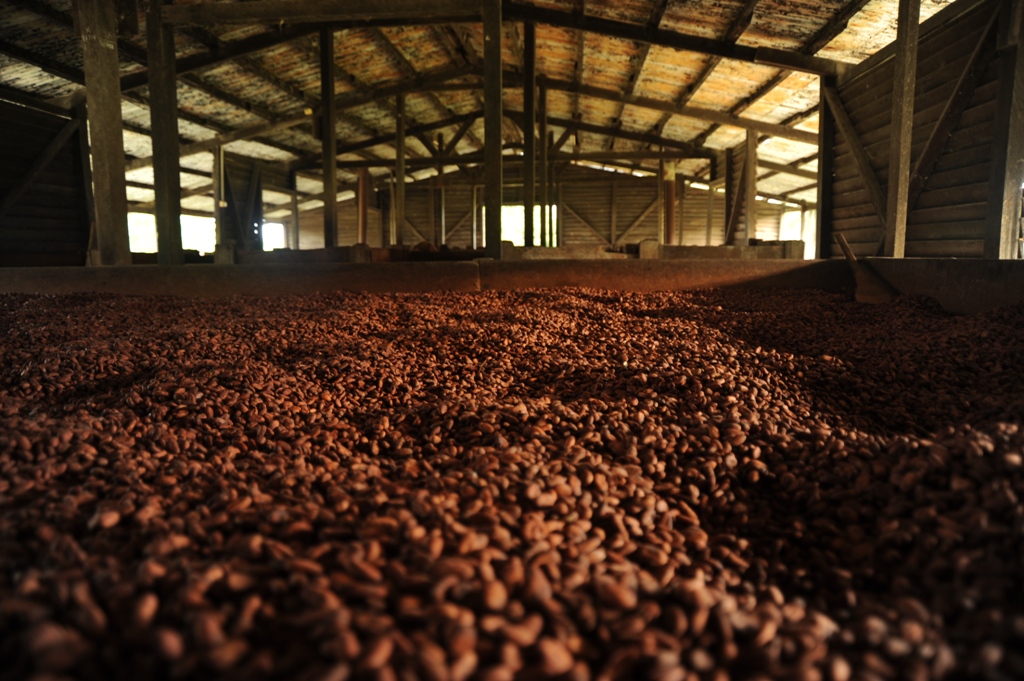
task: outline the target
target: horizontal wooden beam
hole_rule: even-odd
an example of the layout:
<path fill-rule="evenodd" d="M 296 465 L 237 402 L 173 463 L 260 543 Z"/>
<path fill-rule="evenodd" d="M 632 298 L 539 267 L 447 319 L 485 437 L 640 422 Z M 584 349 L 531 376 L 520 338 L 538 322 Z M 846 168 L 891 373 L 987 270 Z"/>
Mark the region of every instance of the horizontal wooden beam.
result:
<path fill-rule="evenodd" d="M 429 4 L 418 0 L 307 0 L 301 3 L 290 0 L 255 0 L 242 3 L 214 3 L 168 6 L 163 13 L 164 21 L 173 24 L 251 23 L 326 23 L 344 21 L 393 21 L 409 25 L 423 25 L 481 21 L 481 4 L 475 0 L 433 0 Z M 845 63 L 784 50 L 740 45 L 733 42 L 602 18 L 579 12 L 567 12 L 506 0 L 502 9 L 504 21 L 528 21 L 617 37 L 646 44 L 713 55 L 718 57 L 829 76 L 838 76 L 849 68 Z"/>
<path fill-rule="evenodd" d="M 175 63 L 175 70 L 178 75 L 205 70 L 226 62 L 288 42 L 301 38 L 316 32 L 316 25 L 303 24 L 296 26 L 288 26 L 224 44 L 208 51 L 179 58 Z M 140 71 L 126 75 L 121 78 L 121 86 L 122 92 L 130 91 L 147 85 L 149 77 L 148 68 Z M 167 5 L 161 12 L 167 12 L 178 6 Z"/>
<path fill-rule="evenodd" d="M 798 130 L 784 126 L 733 115 L 726 112 L 692 106 L 678 106 L 674 103 L 650 98 L 626 94 L 619 91 L 566 81 L 543 77 L 538 79 L 539 84 L 549 89 L 579 94 L 608 101 L 613 101 L 634 106 L 726 125 L 805 143 L 817 145 L 817 133 Z"/>
<path fill-rule="evenodd" d="M 71 111 L 62 107 L 57 106 L 47 101 L 38 98 L 31 94 L 5 86 L 0 85 L 0 101 L 29 109 L 63 119 L 71 119 L 73 115 Z"/>
<path fill-rule="evenodd" d="M 551 160 L 572 162 L 579 161 L 601 162 L 606 161 L 648 160 L 668 159 L 675 160 L 691 158 L 684 152 L 628 151 L 601 151 L 585 153 L 561 153 L 550 156 Z M 484 154 L 479 152 L 469 154 L 448 156 L 440 159 L 430 158 L 407 159 L 406 164 L 407 168 L 432 168 L 439 165 L 446 166 L 477 164 L 484 163 Z M 376 168 L 390 168 L 395 166 L 397 159 L 374 159 L 372 160 L 348 161 L 339 161 L 337 167 L 341 169 Z M 506 164 L 525 163 L 525 156 L 517 155 L 506 155 L 502 157 Z"/>
<path fill-rule="evenodd" d="M 363 92 L 342 95 L 335 100 L 339 111 L 361 106 L 372 102 L 410 92 L 416 92 L 443 82 L 465 76 L 471 70 L 459 68 L 434 74 L 425 75 L 413 79 Z M 198 153 L 208 152 L 220 146 L 243 140 L 270 134 L 310 122 L 317 112 L 308 109 L 301 115 L 245 128 L 228 131 L 208 140 L 182 145 L 181 150 L 182 157 Z M 152 157 L 131 159 L 126 165 L 127 170 L 134 170 L 152 165 Z"/>
<path fill-rule="evenodd" d="M 848 66 L 841 62 L 778 49 L 749 47 L 724 40 L 720 40 L 642 25 L 611 20 L 581 13 L 556 10 L 523 3 L 506 1 L 503 6 L 504 20 L 509 21 L 530 21 L 558 27 L 590 32 L 663 47 L 712 55 L 724 58 L 829 76 L 836 76 L 846 72 Z"/>
<path fill-rule="evenodd" d="M 674 149 L 686 152 L 689 158 L 703 158 L 710 159 L 715 158 L 715 153 L 711 150 L 696 146 L 689 143 L 672 140 L 656 135 L 628 131 L 620 128 L 611 128 L 572 120 L 549 117 L 547 122 L 551 125 L 599 135 L 608 135 L 668 149 Z M 521 117 L 521 112 L 506 112 L 506 115 Z"/>
<path fill-rule="evenodd" d="M 766 161 L 762 159 L 758 159 L 758 166 L 776 173 L 791 175 L 813 180 L 817 180 L 817 171 L 802 170 L 789 165 L 779 164 Z"/>
<path fill-rule="evenodd" d="M 292 0 L 256 0 L 242 3 L 211 3 L 168 6 L 163 13 L 164 22 L 171 24 L 256 23 L 300 22 L 321 23 L 329 22 L 389 19 L 411 24 L 438 23 L 450 23 L 458 21 L 479 21 L 481 16 L 480 2 L 472 0 L 385 0 L 305 0 L 299 3 Z"/>

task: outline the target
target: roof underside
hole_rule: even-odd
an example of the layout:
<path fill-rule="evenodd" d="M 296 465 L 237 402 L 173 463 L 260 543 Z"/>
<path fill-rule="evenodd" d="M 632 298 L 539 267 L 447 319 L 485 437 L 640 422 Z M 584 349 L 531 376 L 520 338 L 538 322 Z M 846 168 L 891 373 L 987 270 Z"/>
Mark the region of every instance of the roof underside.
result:
<path fill-rule="evenodd" d="M 735 147 L 744 141 L 745 128 L 665 112 L 645 104 L 648 99 L 663 106 L 706 109 L 811 133 L 817 133 L 818 77 L 812 74 L 643 43 L 599 33 L 537 23 L 537 77 L 548 86 L 547 108 L 556 140 L 571 120 L 581 124 L 566 148 L 576 152 L 636 152 L 685 142 L 713 151 Z M 341 162 L 394 159 L 395 97 L 372 97 L 374 91 L 436 74 L 462 75 L 431 91 L 410 91 L 406 97 L 407 127 L 431 129 L 407 139 L 409 158 L 430 158 L 439 135 L 449 143 L 466 123 L 469 127 L 454 149 L 458 155 L 479 152 L 484 138 L 480 73 L 483 60 L 481 24 L 349 28 L 336 32 L 337 94 L 362 103 L 340 109 L 337 131 Z M 779 49 L 854 64 L 863 60 L 895 39 L 896 0 L 536 0 L 531 6 L 754 47 Z M 219 134 L 297 117 L 320 104 L 319 47 L 315 31 L 178 78 L 179 131 L 183 144 L 212 139 Z M 83 91 L 81 44 L 74 31 L 70 0 L 0 0 L 0 85 L 64 106 Z M 309 122 L 226 145 L 227 151 L 302 168 L 297 190 L 314 195 L 322 192 L 317 159 L 321 147 Z M 179 26 L 175 34 L 178 59 L 283 30 L 282 25 Z M 125 148 L 129 158 L 146 158 L 152 153 L 147 89 L 143 87 L 124 93 Z M 817 170 L 815 144 L 762 133 L 758 156 L 766 161 L 806 171 Z M 182 188 L 198 191 L 182 201 L 184 209 L 212 211 L 212 199 L 200 193 L 212 170 L 212 154 L 205 152 L 183 158 Z M 814 201 L 813 180 L 762 169 L 758 189 L 765 194 Z M 122 75 L 144 71 L 146 56 L 144 7 L 140 7 L 141 33 L 120 40 Z M 523 24 L 505 22 L 502 59 L 506 73 L 514 76 L 523 71 Z M 152 169 L 141 168 L 128 172 L 130 202 L 152 202 Z M 510 76 L 503 107 L 510 112 L 523 111 L 523 91 Z M 693 177 L 706 176 L 710 163 L 696 157 L 680 162 L 679 173 Z M 511 116 L 503 127 L 506 145 L 522 144 L 523 132 Z M 629 159 L 607 163 L 621 169 L 654 170 L 658 161 Z M 922 22 L 950 3 L 945 0 L 924 0 Z M 339 169 L 340 183 L 355 182 L 355 170 Z M 642 98 L 645 105 L 623 104 L 621 98 Z M 413 175 L 427 177 L 436 170 L 424 167 Z M 378 166 L 369 172 L 383 176 L 391 171 Z M 283 193 L 275 198 L 283 204 L 291 199 Z M 186 0 L 175 4 L 212 4 Z"/>

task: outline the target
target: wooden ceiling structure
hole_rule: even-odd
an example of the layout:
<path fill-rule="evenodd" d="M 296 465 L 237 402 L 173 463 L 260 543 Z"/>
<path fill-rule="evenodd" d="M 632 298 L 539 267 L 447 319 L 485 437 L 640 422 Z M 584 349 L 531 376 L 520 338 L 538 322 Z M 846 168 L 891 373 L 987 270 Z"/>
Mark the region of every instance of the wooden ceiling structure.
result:
<path fill-rule="evenodd" d="M 360 178 L 421 177 L 483 163 L 490 203 L 501 201 L 501 164 L 544 156 L 638 171 L 654 171 L 666 156 L 675 158 L 682 178 L 711 180 L 717 152 L 745 145 L 758 156 L 756 190 L 767 196 L 814 202 L 821 79 L 835 77 L 896 39 L 897 0 L 348 0 L 177 0 L 0 0 L 0 99 L 70 117 L 88 110 L 98 225 L 121 224 L 129 206 L 155 206 L 162 262 L 180 262 L 179 213 L 217 211 L 216 183 L 225 150 L 279 165 L 294 174 L 293 187 L 270 187 L 268 200 L 287 207 L 295 198 L 303 209 L 330 206 Z M 127 235 L 102 235 L 99 246 L 103 263 L 127 263 Z M 949 3 L 923 0 L 921 22 Z"/>

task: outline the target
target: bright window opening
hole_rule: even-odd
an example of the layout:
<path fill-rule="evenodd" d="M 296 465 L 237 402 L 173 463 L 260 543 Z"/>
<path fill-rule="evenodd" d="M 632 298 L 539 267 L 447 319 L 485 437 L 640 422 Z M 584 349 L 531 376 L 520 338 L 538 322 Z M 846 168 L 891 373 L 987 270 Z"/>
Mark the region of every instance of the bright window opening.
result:
<path fill-rule="evenodd" d="M 216 224 L 213 218 L 183 215 L 181 221 L 182 246 L 186 250 L 194 250 L 202 254 L 206 254 L 214 252 L 216 245 Z M 155 216 L 151 214 L 141 213 L 129 213 L 128 217 L 129 239 L 131 251 L 137 253 L 158 253 L 158 243 Z"/>
<path fill-rule="evenodd" d="M 803 240 L 805 244 L 804 259 L 814 259 L 816 252 L 816 213 L 812 210 L 803 211 L 789 211 L 782 214 L 780 222 L 780 240 Z"/>
<path fill-rule="evenodd" d="M 505 205 L 502 208 L 502 240 L 511 242 L 518 247 L 525 247 L 525 206 Z M 541 205 L 534 205 L 534 245 L 539 246 L 542 242 L 540 233 Z M 558 244 L 558 230 L 557 209 L 551 211 L 552 219 L 549 227 L 550 243 Z M 486 207 L 483 207 L 483 220 L 486 224 Z"/>
<path fill-rule="evenodd" d="M 287 248 L 285 226 L 280 223 L 264 223 L 262 227 L 262 241 L 264 251 L 269 251 Z"/>

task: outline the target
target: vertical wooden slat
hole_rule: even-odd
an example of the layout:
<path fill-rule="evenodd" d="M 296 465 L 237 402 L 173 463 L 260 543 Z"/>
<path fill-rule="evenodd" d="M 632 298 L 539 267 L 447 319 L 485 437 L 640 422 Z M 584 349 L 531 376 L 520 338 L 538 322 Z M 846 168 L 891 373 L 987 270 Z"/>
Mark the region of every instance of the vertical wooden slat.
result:
<path fill-rule="evenodd" d="M 178 133 L 177 99 L 175 60 L 176 56 L 173 29 L 161 23 L 161 9 L 166 0 L 150 0 L 147 18 L 147 33 L 151 132 L 152 136 L 155 202 L 154 212 L 158 244 L 158 263 L 162 265 L 184 265 L 181 230 L 180 148 Z"/>
<path fill-rule="evenodd" d="M 223 147 L 217 147 L 213 152 L 213 184 L 214 214 L 216 234 L 216 242 L 218 246 L 225 244 L 226 237 L 224 219 L 225 188 L 224 183 L 225 174 L 224 163 L 224 152 Z"/>
<path fill-rule="evenodd" d="M 291 197 L 291 228 L 289 236 L 289 242 L 292 250 L 300 250 L 301 226 L 301 218 L 299 208 L 298 196 L 294 193 Z"/>
<path fill-rule="evenodd" d="M 127 223 L 126 179 L 124 169 L 125 157 L 122 129 L 120 78 L 116 40 L 117 30 L 116 6 L 108 0 L 78 0 L 78 14 L 82 35 L 85 79 L 87 91 L 90 143 L 96 203 L 97 242 L 100 265 L 131 265 L 131 259 Z"/>
<path fill-rule="evenodd" d="M 659 157 L 658 164 L 657 205 L 657 237 L 659 244 L 666 244 L 666 220 L 667 210 L 666 203 L 668 199 L 666 195 L 666 183 L 665 181 L 666 169 L 665 159 Z"/>
<path fill-rule="evenodd" d="M 547 103 L 548 95 L 547 88 L 542 86 L 540 90 L 539 107 L 539 139 L 540 143 L 539 156 L 539 175 L 540 203 L 542 207 L 540 218 L 541 246 L 546 247 L 550 246 L 549 231 L 549 221 L 550 211 L 548 206 L 550 202 L 550 196 L 548 188 L 548 151 L 549 147 L 548 140 Z"/>
<path fill-rule="evenodd" d="M 746 136 L 744 166 L 744 191 L 745 224 L 744 229 L 745 233 L 744 240 L 740 245 L 748 245 L 751 239 L 756 238 L 757 211 L 757 169 L 758 147 L 758 134 L 754 131 L 748 130 Z"/>
<path fill-rule="evenodd" d="M 96 227 L 95 216 L 95 198 L 93 192 L 93 182 L 88 135 L 88 119 L 87 104 L 83 101 L 76 106 L 76 117 L 79 123 L 77 131 L 77 141 L 82 184 L 84 195 L 85 221 L 89 228 L 89 236 L 87 248 L 89 254 L 94 253 L 96 246 L 95 242 L 96 236 L 95 231 Z M 87 260 L 87 264 L 92 264 Z"/>
<path fill-rule="evenodd" d="M 709 187 L 707 193 L 707 208 L 706 225 L 705 246 L 711 246 L 713 224 L 714 218 L 714 198 L 715 190 L 714 186 L 709 183 Z"/>
<path fill-rule="evenodd" d="M 485 99 L 484 103 L 485 117 L 485 223 L 487 256 L 496 259 L 501 258 L 502 219 L 501 212 L 503 199 L 502 136 L 503 109 L 502 50 L 502 11 L 501 0 L 483 0 Z"/>
<path fill-rule="evenodd" d="M 816 220 L 816 258 L 828 260 L 831 256 L 833 225 L 832 215 L 834 198 L 833 188 L 835 163 L 835 135 L 836 127 L 835 120 L 827 103 L 825 93 L 828 87 L 834 88 L 836 84 L 822 76 L 819 83 L 820 95 L 819 112 L 818 175 Z"/>
<path fill-rule="evenodd" d="M 884 256 L 902 258 L 905 253 L 911 162 L 912 141 L 919 30 L 920 0 L 900 0 L 899 5 L 896 50 L 894 62 L 893 100 L 890 132 L 889 167 L 885 221 L 885 235 Z"/>
<path fill-rule="evenodd" d="M 524 219 L 524 238 L 526 247 L 534 247 L 534 214 L 536 183 L 536 33 L 535 23 L 525 21 L 524 30 L 524 155 L 524 171 L 523 175 L 524 187 L 523 201 L 525 214 Z"/>
<path fill-rule="evenodd" d="M 1021 194 L 1024 181 L 1024 164 L 1020 163 L 1024 155 L 1024 47 L 1021 42 L 1024 31 L 1024 13 L 1019 2 L 1003 0 L 1003 15 L 999 40 L 999 83 L 990 182 L 983 257 L 990 259 L 1015 259 L 1018 253 L 1021 224 Z"/>
<path fill-rule="evenodd" d="M 677 235 L 677 222 L 678 204 L 677 195 L 676 160 L 666 160 L 663 165 L 662 180 L 664 185 L 663 194 L 665 201 L 665 217 L 664 243 L 671 245 L 676 245 Z"/>
<path fill-rule="evenodd" d="M 359 170 L 357 192 L 357 231 L 356 242 L 360 244 L 366 244 L 368 240 L 369 197 L 370 193 L 369 171 L 366 167 Z"/>
<path fill-rule="evenodd" d="M 401 94 L 396 98 L 396 156 L 394 212 L 395 218 L 395 244 L 400 246 L 404 244 L 406 205 L 406 117 L 405 96 Z"/>
<path fill-rule="evenodd" d="M 324 204 L 323 223 L 325 247 L 330 248 L 337 245 L 337 146 L 336 69 L 337 71 L 334 44 L 334 33 L 332 29 L 321 29 L 320 35 L 321 115 L 320 127 L 322 147 L 324 186 L 323 200 Z"/>

